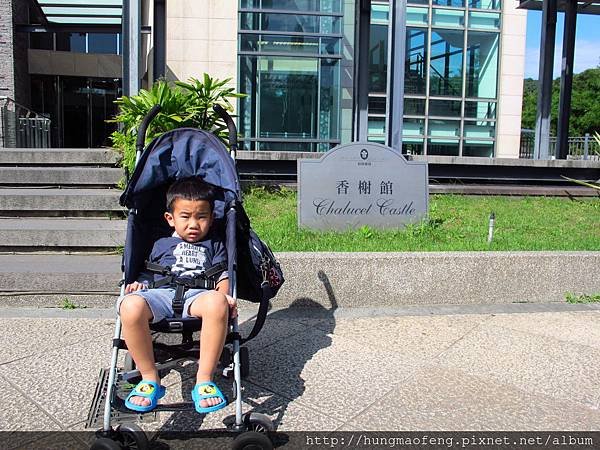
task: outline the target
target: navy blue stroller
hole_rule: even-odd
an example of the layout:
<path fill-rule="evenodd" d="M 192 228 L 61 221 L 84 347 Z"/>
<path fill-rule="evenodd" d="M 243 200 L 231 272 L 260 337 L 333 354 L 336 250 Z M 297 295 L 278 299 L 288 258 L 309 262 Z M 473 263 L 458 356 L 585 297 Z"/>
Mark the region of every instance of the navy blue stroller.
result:
<path fill-rule="evenodd" d="M 155 139 L 143 150 L 145 135 L 149 123 L 160 111 L 156 105 L 144 119 L 138 132 L 136 168 L 121 198 L 121 204 L 129 209 L 127 232 L 122 265 L 123 277 L 121 291 L 123 295 L 125 285 L 134 281 L 145 268 L 145 262 L 156 239 L 170 235 L 172 231 L 163 218 L 166 192 L 173 180 L 195 176 L 217 187 L 218 193 L 214 208 L 215 218 L 213 227 L 223 234 L 227 249 L 230 295 L 237 299 L 237 266 L 239 241 L 236 237 L 241 218 L 248 220 L 241 206 L 241 192 L 236 166 L 237 130 L 231 118 L 223 108 L 215 106 L 215 110 L 228 126 L 230 152 L 213 133 L 191 128 L 174 129 Z M 261 330 L 267 312 L 268 300 L 262 298 L 253 331 L 244 339 L 240 336 L 237 318 L 231 320 L 225 347 L 221 356 L 221 363 L 233 376 L 233 396 L 235 400 L 235 420 L 226 428 L 235 435 L 233 448 L 273 448 L 268 433 L 274 429 L 270 417 L 252 412 L 242 415 L 241 379 L 249 370 L 248 350 L 240 345 L 253 337 Z M 140 374 L 130 356 L 126 353 L 124 369 L 117 368 L 118 352 L 127 348 L 121 337 L 121 321 L 117 316 L 110 367 L 107 376 L 103 421 L 103 428 L 97 432 L 97 438 L 91 449 L 149 449 L 148 437 L 137 424 L 123 423 L 113 430 L 111 419 L 116 411 L 131 414 L 124 404 L 125 395 L 120 387 L 139 378 Z M 160 375 L 164 376 L 184 360 L 197 360 L 200 342 L 193 339 L 193 332 L 201 329 L 201 320 L 196 318 L 182 318 L 180 313 L 175 316 L 151 325 L 151 330 L 162 333 L 181 333 L 181 344 L 154 343 L 156 366 Z M 195 411 L 192 401 L 172 404 L 160 404 L 152 411 Z"/>

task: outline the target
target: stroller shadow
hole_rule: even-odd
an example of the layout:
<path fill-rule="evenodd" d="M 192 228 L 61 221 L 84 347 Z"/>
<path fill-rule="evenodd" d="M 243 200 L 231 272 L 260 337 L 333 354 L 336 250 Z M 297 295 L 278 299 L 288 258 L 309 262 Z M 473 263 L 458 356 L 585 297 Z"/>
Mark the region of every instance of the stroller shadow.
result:
<path fill-rule="evenodd" d="M 250 354 L 250 374 L 247 380 L 242 380 L 243 413 L 260 413 L 271 417 L 276 432 L 282 423 L 289 405 L 305 393 L 305 381 L 301 375 L 306 364 L 321 350 L 330 346 L 336 323 L 334 314 L 339 305 L 328 277 L 322 270 L 317 275 L 326 293 L 330 304 L 328 308 L 310 298 L 298 298 L 287 308 L 270 313 L 267 317 L 264 327 L 255 340 L 246 343 Z M 205 421 L 213 431 L 214 418 L 190 412 L 174 412 L 156 433 L 154 437 L 162 440 L 153 440 L 153 449 L 180 448 L 173 442 L 174 448 L 166 444 L 163 439 L 188 439 L 194 437 L 223 437 L 223 433 L 204 432 L 201 428 Z M 185 367 L 174 369 L 182 376 L 181 393 L 183 398 L 188 398 L 195 383 L 194 377 L 189 378 L 197 368 L 197 364 L 193 363 Z M 233 380 L 219 379 L 217 374 L 217 383 L 224 388 L 223 392 L 231 399 L 232 392 L 231 387 Z M 241 336 L 247 336 L 254 325 L 253 318 L 240 324 Z M 283 445 L 289 440 L 283 431 L 275 434 L 275 446 Z M 234 421 L 235 416 L 228 416 L 222 422 L 226 424 Z"/>

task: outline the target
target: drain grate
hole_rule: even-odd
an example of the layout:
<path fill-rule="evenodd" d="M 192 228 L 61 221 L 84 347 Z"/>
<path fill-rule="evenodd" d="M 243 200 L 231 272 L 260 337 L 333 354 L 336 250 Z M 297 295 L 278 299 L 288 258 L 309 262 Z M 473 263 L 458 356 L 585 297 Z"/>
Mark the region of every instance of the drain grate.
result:
<path fill-rule="evenodd" d="M 103 426 L 104 408 L 105 406 L 109 375 L 110 368 L 101 368 L 93 399 L 92 400 L 86 423 L 86 428 L 98 428 Z M 111 407 L 111 424 L 115 424 L 137 422 L 153 422 L 157 421 L 157 412 L 153 412 L 144 414 L 124 412 Z M 134 385 L 121 379 L 118 375 L 116 384 L 117 390 L 116 395 L 124 400 L 134 386 Z"/>

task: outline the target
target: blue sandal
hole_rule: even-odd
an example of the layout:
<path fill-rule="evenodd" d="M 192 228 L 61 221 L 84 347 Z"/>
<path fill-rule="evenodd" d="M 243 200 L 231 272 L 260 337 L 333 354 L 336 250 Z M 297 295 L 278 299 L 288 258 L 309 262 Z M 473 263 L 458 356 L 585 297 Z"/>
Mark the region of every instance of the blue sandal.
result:
<path fill-rule="evenodd" d="M 213 382 L 209 381 L 210 382 L 197 383 L 192 390 L 192 399 L 194 402 L 196 411 L 201 414 L 204 414 L 216 411 L 223 408 L 227 405 L 227 399 L 220 390 Z M 202 407 L 200 403 L 201 400 L 205 400 L 210 398 L 220 398 L 222 401 L 214 406 Z"/>
<path fill-rule="evenodd" d="M 155 408 L 159 399 L 165 395 L 166 389 L 165 387 L 153 381 L 141 380 L 136 386 L 128 395 L 125 401 L 125 406 L 130 409 L 139 412 L 148 412 Z M 142 397 L 150 399 L 150 404 L 145 406 L 133 404 L 129 399 L 133 397 Z"/>

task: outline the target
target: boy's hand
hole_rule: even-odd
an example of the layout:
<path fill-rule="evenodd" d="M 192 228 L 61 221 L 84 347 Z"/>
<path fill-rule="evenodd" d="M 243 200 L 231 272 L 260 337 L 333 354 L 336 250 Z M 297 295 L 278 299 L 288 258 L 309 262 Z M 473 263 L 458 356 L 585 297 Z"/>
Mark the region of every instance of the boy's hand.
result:
<path fill-rule="evenodd" d="M 238 309 L 237 302 L 234 298 L 229 295 L 225 294 L 229 305 L 231 318 L 234 318 L 238 316 Z"/>
<path fill-rule="evenodd" d="M 132 283 L 127 285 L 125 288 L 125 294 L 138 291 L 147 288 L 147 285 L 136 281 Z"/>

